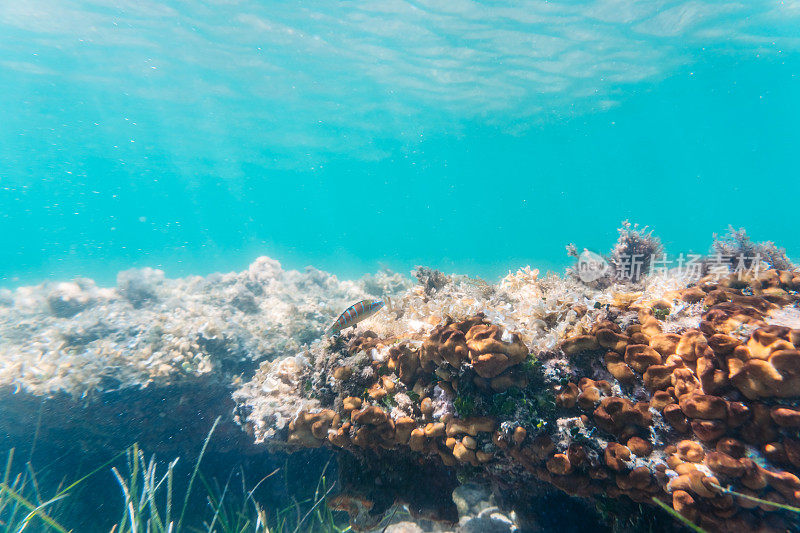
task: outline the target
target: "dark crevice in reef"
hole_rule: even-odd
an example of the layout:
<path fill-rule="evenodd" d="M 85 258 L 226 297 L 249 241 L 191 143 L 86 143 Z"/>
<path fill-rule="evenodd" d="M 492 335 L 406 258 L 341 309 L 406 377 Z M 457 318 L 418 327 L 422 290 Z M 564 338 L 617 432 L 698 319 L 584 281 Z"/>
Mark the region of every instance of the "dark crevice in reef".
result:
<path fill-rule="evenodd" d="M 76 453 L 87 456 L 115 453 L 137 442 L 144 449 L 164 457 L 183 455 L 195 450 L 204 439 L 216 418 L 221 418 L 209 444 L 212 450 L 221 451 L 235 450 L 241 453 L 256 453 L 256 449 L 234 421 L 232 413 L 235 406 L 230 396 L 230 385 L 215 379 L 200 378 L 171 386 L 151 386 L 98 393 L 86 398 L 76 398 L 62 393 L 44 397 L 7 387 L 1 390 L 0 442 L 4 447 L 32 445 L 35 438 L 37 447 L 46 446 L 60 450 L 64 453 Z"/>
<path fill-rule="evenodd" d="M 270 512 L 293 506 L 297 500 L 312 498 L 322 473 L 335 480 L 337 473 L 336 461 L 331 450 L 306 450 L 296 454 L 268 453 L 254 443 L 233 418 L 234 404 L 229 383 L 215 379 L 200 378 L 166 386 L 152 386 L 109 391 L 82 398 L 61 394 L 43 397 L 6 387 L 0 389 L 0 456 L 4 460 L 14 447 L 14 472 L 23 471 L 28 460 L 42 487 L 54 487 L 74 481 L 104 465 L 89 481 L 80 484 L 58 518 L 74 530 L 89 533 L 109 532 L 116 522 L 123 499 L 119 483 L 110 472 L 113 465 L 125 475 L 127 468 L 126 455 L 118 455 L 136 442 L 148 462 L 152 455 L 158 462 L 158 472 L 164 473 L 170 461 L 180 457 L 175 470 L 175 484 L 179 491 L 185 488 L 204 441 L 218 416 L 219 421 L 209 441 L 201 466 L 202 476 L 210 482 L 223 485 L 228 481 L 235 487 L 259 488 L 255 494 L 260 504 Z M 189 509 L 204 515 L 208 509 L 207 492 L 198 485 L 190 498 Z"/>
<path fill-rule="evenodd" d="M 388 511 L 397 503 L 405 504 L 412 516 L 423 519 L 434 519 L 452 524 L 458 521 L 458 512 L 450 495 L 459 484 L 455 472 L 434 461 L 421 460 L 417 457 L 394 450 L 379 451 L 375 450 L 358 457 L 349 453 L 338 453 L 340 493 L 335 502 L 339 508 L 350 511 L 355 523 L 362 527 L 371 527 L 377 525 Z M 369 509 L 360 508 L 359 502 L 369 502 Z"/>

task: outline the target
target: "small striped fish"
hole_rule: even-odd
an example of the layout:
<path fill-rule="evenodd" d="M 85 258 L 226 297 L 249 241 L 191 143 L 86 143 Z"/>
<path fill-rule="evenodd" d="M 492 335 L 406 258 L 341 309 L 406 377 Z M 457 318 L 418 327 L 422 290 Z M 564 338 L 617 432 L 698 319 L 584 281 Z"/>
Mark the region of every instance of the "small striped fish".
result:
<path fill-rule="evenodd" d="M 343 312 L 333 324 L 325 332 L 326 335 L 337 334 L 342 330 L 350 326 L 354 326 L 359 322 L 377 313 L 386 303 L 382 300 L 374 300 L 368 299 L 360 301 L 353 305 Z"/>

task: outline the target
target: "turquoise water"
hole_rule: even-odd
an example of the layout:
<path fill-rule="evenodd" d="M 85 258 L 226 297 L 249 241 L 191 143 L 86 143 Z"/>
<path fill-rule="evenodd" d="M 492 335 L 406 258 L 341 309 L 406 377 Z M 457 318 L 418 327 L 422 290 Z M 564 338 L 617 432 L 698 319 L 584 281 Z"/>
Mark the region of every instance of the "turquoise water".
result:
<path fill-rule="evenodd" d="M 117 270 L 138 266 L 163 267 L 172 276 L 242 269 L 257 255 L 270 255 L 292 269 L 310 264 L 348 278 L 384 266 L 404 272 L 418 264 L 494 278 L 525 264 L 560 270 L 567 262 L 565 243 L 602 251 L 609 247 L 623 218 L 651 226 L 672 252 L 707 251 L 713 233 L 743 225 L 756 240 L 773 239 L 793 257 L 800 256 L 796 204 L 800 188 L 800 3 L 753 1 L 735 6 L 717 2 L 314 2 L 273 4 L 253 1 L 165 2 L 40 1 L 0 2 L 0 284 L 8 286 L 83 275 L 111 283 Z"/>

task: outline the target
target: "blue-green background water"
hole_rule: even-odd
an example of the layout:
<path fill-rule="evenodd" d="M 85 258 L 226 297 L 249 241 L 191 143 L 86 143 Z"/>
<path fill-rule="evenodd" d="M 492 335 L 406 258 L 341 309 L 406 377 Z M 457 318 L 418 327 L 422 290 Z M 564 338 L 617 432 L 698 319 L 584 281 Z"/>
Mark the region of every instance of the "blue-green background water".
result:
<path fill-rule="evenodd" d="M 558 270 L 566 264 L 565 243 L 607 250 L 622 219 L 648 224 L 673 252 L 707 251 L 713 233 L 744 225 L 755 239 L 773 239 L 794 257 L 800 256 L 797 207 L 800 183 L 800 3 L 755 1 L 746 3 L 642 1 L 545 2 L 258 2 L 251 0 L 202 2 L 0 1 L 0 285 L 10 286 L 81 275 L 112 283 L 117 270 L 138 266 L 163 267 L 170 276 L 243 269 L 256 255 L 270 255 L 293 269 L 309 264 L 348 277 L 386 266 L 403 272 L 418 264 L 493 278 L 525 264 Z"/>

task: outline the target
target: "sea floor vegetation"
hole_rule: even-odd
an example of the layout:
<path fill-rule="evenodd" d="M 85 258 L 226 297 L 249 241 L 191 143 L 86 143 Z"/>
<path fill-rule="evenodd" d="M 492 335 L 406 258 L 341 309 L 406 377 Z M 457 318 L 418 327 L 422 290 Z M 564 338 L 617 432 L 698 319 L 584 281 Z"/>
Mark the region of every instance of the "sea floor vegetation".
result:
<path fill-rule="evenodd" d="M 112 474 L 118 485 L 118 494 L 107 494 L 105 505 L 117 510 L 103 512 L 116 514 L 118 521 L 105 531 L 113 533 L 278 533 L 295 532 L 342 533 L 351 530 L 343 513 L 333 511 L 328 504 L 328 498 L 335 485 L 330 479 L 327 466 L 323 469 L 313 493 L 276 510 L 261 504 L 254 493 L 268 478 L 282 474 L 278 468 L 249 487 L 244 470 L 234 471 L 223 481 L 205 476 L 202 471 L 202 461 L 214 430 L 212 426 L 188 478 L 175 474 L 180 457 L 165 463 L 153 455 L 149 456 L 136 444 L 70 484 L 60 483 L 46 492 L 33 465 L 28 460 L 20 471 L 15 469 L 15 450 L 11 449 L 7 455 L 0 485 L 0 533 L 33 531 L 65 533 L 75 531 L 103 531 L 102 519 L 95 525 L 79 519 L 77 528 L 70 524 L 77 519 L 70 506 L 97 477 Z"/>

